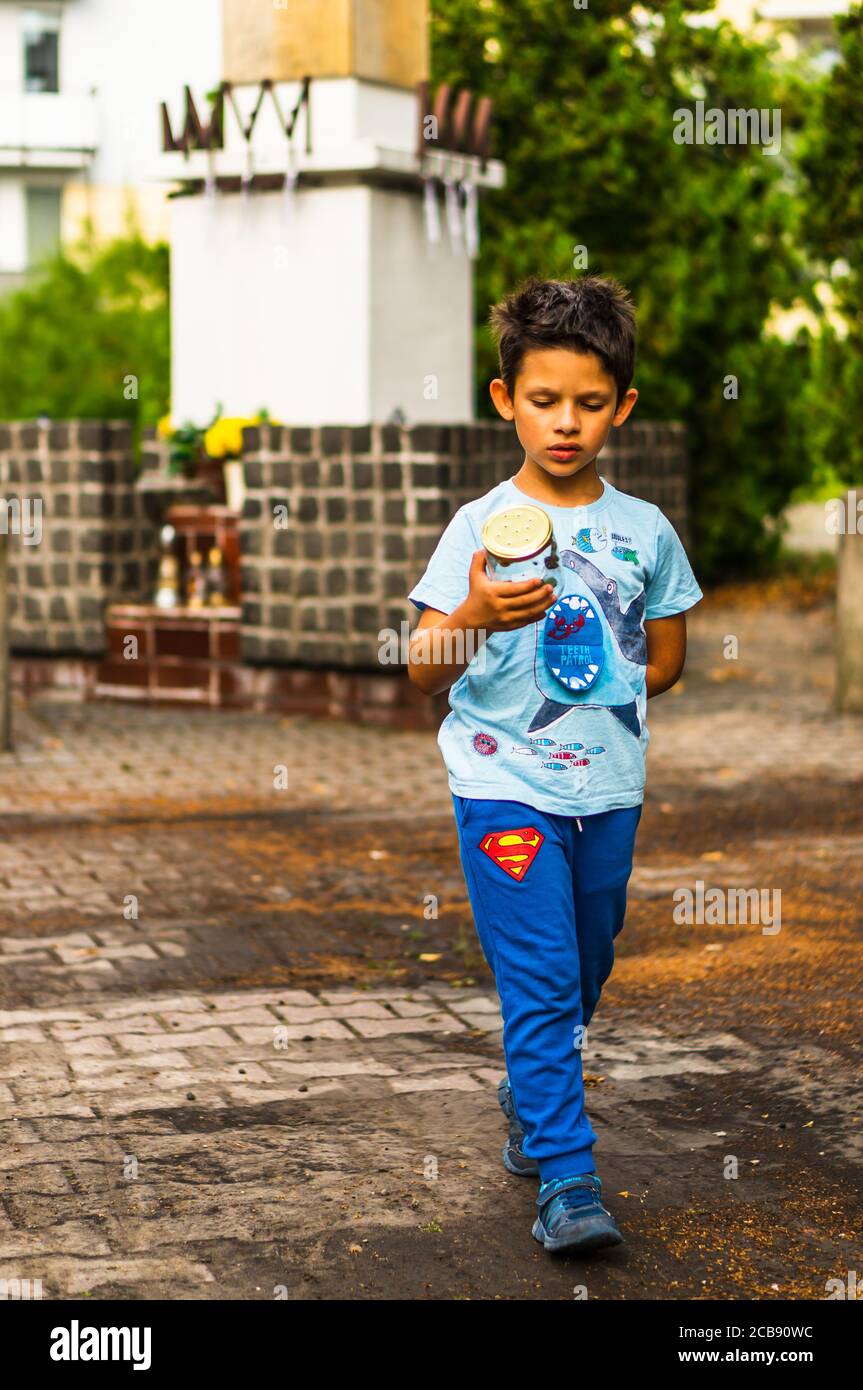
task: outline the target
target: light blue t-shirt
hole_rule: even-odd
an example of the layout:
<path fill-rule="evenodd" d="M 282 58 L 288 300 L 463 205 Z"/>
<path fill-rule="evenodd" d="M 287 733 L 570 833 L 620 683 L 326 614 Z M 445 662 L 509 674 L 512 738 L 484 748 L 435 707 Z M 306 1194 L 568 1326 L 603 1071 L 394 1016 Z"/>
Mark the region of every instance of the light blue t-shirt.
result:
<path fill-rule="evenodd" d="M 703 597 L 675 528 L 655 505 L 621 492 L 603 478 L 604 492 L 595 502 L 573 508 L 552 506 L 529 497 L 509 479 L 457 510 L 440 539 L 422 578 L 408 595 L 415 606 L 450 613 L 468 597 L 471 554 L 482 547 L 481 532 L 486 517 L 509 506 L 530 503 L 542 507 L 552 520 L 560 561 L 556 604 L 538 622 L 510 632 L 491 632 L 449 691 L 450 711 L 437 735 L 452 792 L 465 797 L 519 801 L 548 812 L 577 816 L 640 804 L 644 799 L 645 757 L 649 736 L 646 724 L 646 637 L 643 622 L 687 611 Z"/>

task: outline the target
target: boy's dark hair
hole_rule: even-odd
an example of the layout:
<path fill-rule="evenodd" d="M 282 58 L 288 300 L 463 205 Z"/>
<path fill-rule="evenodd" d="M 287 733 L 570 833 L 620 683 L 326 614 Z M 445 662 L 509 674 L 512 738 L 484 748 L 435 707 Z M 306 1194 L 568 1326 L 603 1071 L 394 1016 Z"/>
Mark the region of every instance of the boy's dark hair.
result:
<path fill-rule="evenodd" d="M 636 320 L 630 292 L 614 278 L 594 275 L 585 275 L 571 280 L 544 280 L 537 276 L 530 277 L 490 310 L 490 324 L 498 346 L 500 373 L 510 395 L 514 396 L 516 379 L 526 351 L 535 348 L 563 347 L 596 354 L 616 383 L 618 404 L 629 387 L 634 374 L 636 350 Z"/>

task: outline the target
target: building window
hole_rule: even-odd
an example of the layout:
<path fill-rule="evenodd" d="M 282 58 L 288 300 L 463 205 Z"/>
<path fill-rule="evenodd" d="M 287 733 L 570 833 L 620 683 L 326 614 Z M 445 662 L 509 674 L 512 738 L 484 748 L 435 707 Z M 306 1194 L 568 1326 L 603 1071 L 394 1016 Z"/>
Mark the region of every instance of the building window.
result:
<path fill-rule="evenodd" d="M 59 43 L 60 13 L 58 9 L 46 7 L 28 7 L 20 12 L 23 48 L 24 88 L 26 92 L 44 92 L 55 93 L 59 91 Z"/>
<path fill-rule="evenodd" d="M 60 247 L 62 189 L 58 187 L 31 185 L 26 188 L 27 268 L 36 266 L 45 259 L 54 255 Z"/>

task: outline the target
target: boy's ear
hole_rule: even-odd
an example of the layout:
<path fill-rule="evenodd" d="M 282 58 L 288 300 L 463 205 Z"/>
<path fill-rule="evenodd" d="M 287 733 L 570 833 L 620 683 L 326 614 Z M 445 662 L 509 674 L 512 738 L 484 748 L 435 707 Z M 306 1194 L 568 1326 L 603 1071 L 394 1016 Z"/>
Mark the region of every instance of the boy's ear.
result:
<path fill-rule="evenodd" d="M 612 421 L 613 427 L 618 427 L 623 424 L 631 412 L 638 398 L 639 393 L 636 389 L 630 388 L 625 394 L 618 406 Z"/>
<path fill-rule="evenodd" d="M 504 381 L 500 377 L 491 381 L 489 389 L 492 400 L 499 414 L 506 420 L 514 420 L 514 406 Z"/>

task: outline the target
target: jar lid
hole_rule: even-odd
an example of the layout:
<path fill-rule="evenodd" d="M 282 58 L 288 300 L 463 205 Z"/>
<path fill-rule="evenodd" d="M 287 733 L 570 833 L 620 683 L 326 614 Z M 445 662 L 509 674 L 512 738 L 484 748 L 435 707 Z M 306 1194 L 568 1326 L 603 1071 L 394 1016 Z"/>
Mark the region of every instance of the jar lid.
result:
<path fill-rule="evenodd" d="M 486 520 L 482 528 L 482 541 L 489 554 L 498 559 L 510 561 L 530 558 L 542 551 L 547 545 L 553 534 L 552 520 L 541 507 L 526 504 L 511 507 L 494 514 Z"/>

